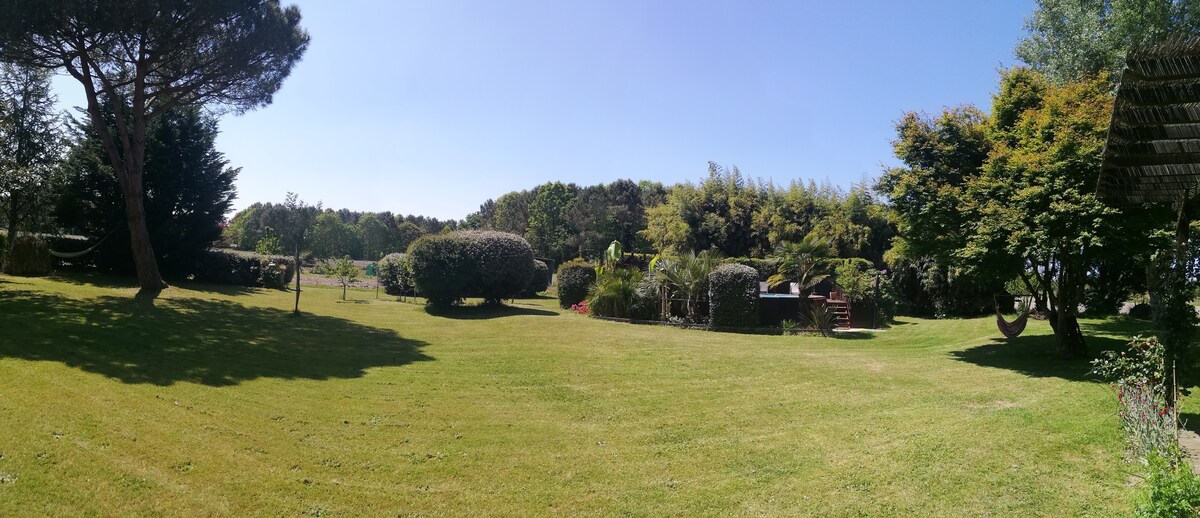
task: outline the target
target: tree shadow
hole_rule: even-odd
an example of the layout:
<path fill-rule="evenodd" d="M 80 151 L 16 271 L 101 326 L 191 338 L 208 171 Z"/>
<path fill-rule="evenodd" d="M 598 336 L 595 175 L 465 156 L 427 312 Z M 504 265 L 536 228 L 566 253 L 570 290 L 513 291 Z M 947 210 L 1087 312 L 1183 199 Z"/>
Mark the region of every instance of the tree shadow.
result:
<path fill-rule="evenodd" d="M 506 305 L 480 305 L 476 306 L 452 306 L 448 307 L 426 306 L 425 310 L 430 315 L 438 317 L 462 320 L 483 320 L 519 316 L 560 316 L 560 313 L 539 309 Z"/>
<path fill-rule="evenodd" d="M 1182 428 L 1193 432 L 1200 433 L 1200 414 L 1185 412 L 1181 412 L 1179 415 L 1180 422 Z"/>
<path fill-rule="evenodd" d="M 56 270 L 49 278 L 55 281 L 78 286 L 87 286 L 108 289 L 138 289 L 137 279 L 133 277 L 83 270 Z M 211 284 L 179 279 L 166 279 L 170 289 L 174 289 L 207 293 L 213 293 L 234 296 L 257 292 L 269 288 L 262 288 L 223 284 Z"/>
<path fill-rule="evenodd" d="M 0 301 L 0 357 L 36 361 L 52 361 L 131 384 L 144 383 L 159 385 L 190 382 L 213 386 L 227 386 L 258 378 L 307 379 L 355 378 L 363 376 L 367 368 L 405 365 L 413 362 L 433 360 L 419 351 L 424 342 L 403 338 L 392 331 L 364 326 L 344 319 L 306 314 L 294 317 L 290 312 L 271 308 L 250 307 L 231 302 L 191 299 L 156 300 L 109 297 L 80 300 L 21 290 L 6 290 Z"/>
<path fill-rule="evenodd" d="M 1131 338 L 1136 335 L 1148 335 L 1153 334 L 1153 325 L 1150 321 L 1135 319 L 1123 316 L 1118 316 L 1095 322 L 1080 323 L 1086 335 L 1096 334 L 1111 335 L 1122 337 Z"/>
<path fill-rule="evenodd" d="M 954 359 L 986 367 L 1007 369 L 1032 377 L 1055 377 L 1076 381 L 1087 381 L 1100 382 L 1101 380 L 1088 374 L 1092 367 L 1087 359 L 1066 359 L 1057 352 L 1053 335 L 1023 335 L 1012 339 L 995 338 L 989 343 L 950 353 Z M 1127 339 L 1094 334 L 1090 325 L 1084 325 L 1085 339 L 1091 356 L 1097 356 L 1101 351 L 1117 349 L 1127 343 Z"/>
<path fill-rule="evenodd" d="M 868 340 L 876 338 L 876 334 L 871 332 L 863 331 L 836 331 L 828 335 L 832 338 L 846 340 Z"/>

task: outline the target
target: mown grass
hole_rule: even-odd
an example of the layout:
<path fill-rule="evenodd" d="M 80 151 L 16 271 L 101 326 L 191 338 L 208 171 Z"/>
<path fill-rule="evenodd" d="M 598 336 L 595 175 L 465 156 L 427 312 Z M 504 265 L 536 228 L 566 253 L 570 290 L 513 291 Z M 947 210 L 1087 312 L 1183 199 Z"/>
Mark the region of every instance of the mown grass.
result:
<path fill-rule="evenodd" d="M 300 318 L 290 315 L 292 293 L 184 284 L 153 300 L 138 300 L 124 282 L 90 278 L 0 279 L 0 515 L 565 515 L 1102 516 L 1128 513 L 1137 465 L 1126 464 L 1111 389 L 1086 377 L 1087 364 L 1055 359 L 1045 322 L 1032 322 L 1026 336 L 1005 344 L 990 319 L 931 321 L 905 319 L 888 331 L 841 338 L 741 335 L 602 322 L 559 311 L 551 299 L 519 301 L 515 307 L 429 313 L 422 306 L 374 299 L 373 291 L 352 294 L 361 300 L 342 303 L 340 289 L 306 288 Z M 1136 323 L 1087 321 L 1093 347 L 1111 347 L 1138 330 Z"/>

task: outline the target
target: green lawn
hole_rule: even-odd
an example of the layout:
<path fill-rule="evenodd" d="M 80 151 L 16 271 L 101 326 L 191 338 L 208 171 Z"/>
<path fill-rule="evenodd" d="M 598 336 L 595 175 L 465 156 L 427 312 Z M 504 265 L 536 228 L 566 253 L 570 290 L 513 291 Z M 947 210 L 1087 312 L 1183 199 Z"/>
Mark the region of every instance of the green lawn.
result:
<path fill-rule="evenodd" d="M 418 305 L 374 300 L 372 291 L 351 292 L 362 301 L 340 302 L 341 289 L 307 288 L 301 317 L 290 316 L 292 293 L 189 285 L 171 288 L 155 301 L 138 301 L 124 284 L 83 278 L 47 279 L 0 278 L 0 515 L 506 515 L 706 515 L 955 516 L 1116 515 L 1128 513 L 1138 466 L 1124 463 L 1113 394 L 1107 386 L 1086 379 L 1087 365 L 1054 360 L 1046 323 L 1032 322 L 1026 336 L 1004 344 L 991 319 L 936 321 L 905 319 L 889 331 L 836 338 L 737 335 L 603 322 L 559 311 L 551 299 L 524 301 L 504 310 L 461 310 L 434 316 Z M 1093 346 L 1112 347 L 1137 329 L 1115 322 L 1085 322 Z"/>

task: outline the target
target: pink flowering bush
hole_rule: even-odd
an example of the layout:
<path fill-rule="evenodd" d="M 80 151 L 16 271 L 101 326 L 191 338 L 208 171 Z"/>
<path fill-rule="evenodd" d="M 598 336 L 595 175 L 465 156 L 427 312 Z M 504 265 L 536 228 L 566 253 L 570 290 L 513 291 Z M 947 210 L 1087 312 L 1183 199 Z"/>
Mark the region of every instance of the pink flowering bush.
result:
<path fill-rule="evenodd" d="M 584 300 L 575 304 L 571 305 L 570 309 L 582 315 L 589 315 L 589 305 L 587 300 Z"/>

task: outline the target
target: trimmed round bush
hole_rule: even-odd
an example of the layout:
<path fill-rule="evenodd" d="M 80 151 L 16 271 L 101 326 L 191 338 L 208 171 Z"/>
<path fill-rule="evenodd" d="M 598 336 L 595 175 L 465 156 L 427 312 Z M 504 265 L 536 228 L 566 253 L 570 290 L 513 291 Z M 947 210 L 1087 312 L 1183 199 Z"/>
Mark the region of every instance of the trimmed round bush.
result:
<path fill-rule="evenodd" d="M 494 231 L 462 231 L 471 244 L 470 254 L 473 259 L 476 272 L 474 291 L 469 295 L 482 297 L 486 303 L 495 304 L 507 299 L 517 298 L 528 286 L 535 270 L 533 252 L 532 248 L 525 239 L 514 234 Z"/>
<path fill-rule="evenodd" d="M 468 239 L 459 233 L 426 235 L 414 241 L 410 246 L 406 254 L 410 261 L 414 284 L 430 304 L 438 306 L 454 304 L 467 295 L 475 275 L 474 263 L 469 253 L 470 243 Z"/>
<path fill-rule="evenodd" d="M 4 272 L 11 275 L 24 276 L 43 276 L 49 274 L 53 264 L 47 243 L 41 238 L 35 236 L 19 235 L 11 240 L 4 263 Z"/>
<path fill-rule="evenodd" d="M 378 267 L 379 282 L 387 294 L 395 296 L 411 296 L 416 295 L 412 272 L 411 263 L 406 254 L 394 253 L 386 256 L 380 260 Z"/>
<path fill-rule="evenodd" d="M 754 267 L 738 264 L 727 264 L 717 267 L 709 276 L 709 298 L 710 324 L 714 327 L 753 327 L 758 325 L 758 283 L 759 273 Z"/>
<path fill-rule="evenodd" d="M 414 287 L 433 305 L 449 305 L 471 296 L 481 297 L 489 304 L 516 297 L 527 287 L 534 272 L 533 250 L 523 238 L 512 234 L 490 231 L 460 231 L 448 233 L 424 236 L 413 242 L 407 253 L 411 266 Z"/>
<path fill-rule="evenodd" d="M 525 297 L 534 297 L 539 293 L 547 290 L 551 286 L 552 278 L 549 268 L 544 262 L 535 259 L 533 264 L 534 268 L 533 274 L 527 286 L 522 295 Z"/>
<path fill-rule="evenodd" d="M 557 271 L 557 290 L 560 306 L 565 309 L 570 307 L 586 299 L 590 288 L 596 279 L 595 266 L 578 259 L 561 264 Z"/>

